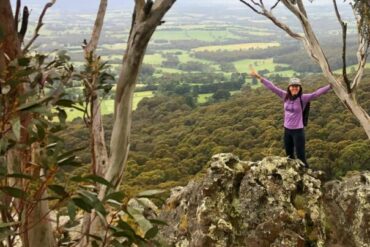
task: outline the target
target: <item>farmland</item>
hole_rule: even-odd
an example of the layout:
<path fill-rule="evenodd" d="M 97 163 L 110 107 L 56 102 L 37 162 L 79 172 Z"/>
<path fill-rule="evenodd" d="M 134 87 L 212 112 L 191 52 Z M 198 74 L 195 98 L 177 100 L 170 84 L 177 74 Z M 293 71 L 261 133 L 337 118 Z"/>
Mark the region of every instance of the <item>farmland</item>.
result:
<path fill-rule="evenodd" d="M 223 45 L 211 46 L 199 47 L 192 50 L 197 51 L 209 51 L 228 50 L 239 50 L 258 49 L 263 49 L 276 46 L 279 46 L 279 43 L 275 43 L 277 42 L 273 43 L 245 43 L 239 44 Z"/>
<path fill-rule="evenodd" d="M 152 38 L 143 61 L 143 70 L 138 82 L 142 86 L 150 85 L 163 92 L 170 87 L 161 85 L 169 82 L 174 83 L 179 87 L 191 87 L 185 90 L 174 89 L 175 92 L 191 92 L 207 83 L 207 93 L 196 94 L 198 104 L 206 103 L 218 87 L 210 88 L 209 84 L 227 85 L 242 76 L 245 84 L 255 88 L 258 84 L 252 85 L 251 79 L 245 76 L 250 65 L 268 77 L 276 77 L 285 78 L 293 76 L 299 76 L 299 72 L 293 69 L 290 64 L 283 62 L 277 62 L 278 49 L 287 45 L 286 38 L 281 31 L 276 29 L 267 21 L 263 19 L 244 16 L 232 9 L 226 9 L 223 14 L 217 13 L 211 14 L 200 11 L 181 14 L 174 12 L 166 18 L 166 23 L 158 28 Z M 52 22 L 44 24 L 39 42 L 38 49 L 44 52 L 49 52 L 55 49 L 63 49 L 67 50 L 75 66 L 81 69 L 84 63 L 81 43 L 88 35 L 94 19 L 94 13 L 81 13 L 77 15 L 68 12 L 64 13 L 56 12 Z M 131 21 L 131 15 L 117 10 L 112 10 L 108 13 L 105 26 L 97 52 L 110 66 L 110 71 L 117 80 L 122 61 Z M 104 98 L 101 104 L 102 114 L 111 114 L 113 110 L 113 96 L 116 89 L 113 88 L 112 92 Z M 152 97 L 156 89 L 152 89 L 135 93 L 134 102 L 134 110 L 140 100 L 146 97 Z M 334 29 L 319 32 L 323 37 L 330 38 L 337 34 Z M 67 113 L 69 121 L 82 114 L 72 111 Z M 227 90 L 232 94 L 238 91 L 234 84 Z M 296 52 L 300 49 L 296 43 L 287 43 L 295 45 L 292 52 Z M 80 94 L 82 90 L 80 84 L 74 90 Z M 301 66 L 305 66 L 309 69 L 313 65 L 308 63 Z M 290 55 L 280 52 L 280 56 Z M 209 81 L 204 79 L 205 74 Z M 257 55 L 264 54 L 262 58 Z M 202 79 L 196 78 L 203 75 Z"/>

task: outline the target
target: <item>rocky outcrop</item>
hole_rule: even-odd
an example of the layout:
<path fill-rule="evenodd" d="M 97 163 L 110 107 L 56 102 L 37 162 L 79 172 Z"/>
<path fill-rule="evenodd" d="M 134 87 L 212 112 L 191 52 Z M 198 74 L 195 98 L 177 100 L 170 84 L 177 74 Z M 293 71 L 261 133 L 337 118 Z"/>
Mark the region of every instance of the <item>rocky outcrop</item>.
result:
<path fill-rule="evenodd" d="M 162 228 L 158 239 L 162 246 L 245 246 L 249 247 L 288 246 L 369 246 L 369 239 L 370 233 L 369 224 L 370 209 L 369 172 L 355 174 L 351 177 L 329 183 L 322 186 L 320 179 L 321 173 L 304 169 L 298 161 L 280 157 L 268 157 L 258 162 L 250 162 L 242 161 L 232 154 L 218 154 L 213 157 L 206 176 L 199 182 L 192 181 L 187 186 L 174 188 L 162 210 L 160 216 L 169 225 Z"/>
<path fill-rule="evenodd" d="M 325 184 L 323 188 L 324 195 L 323 198 L 323 205 L 327 216 L 326 225 L 328 236 L 327 246 L 362 246 L 360 247 L 370 246 L 370 172 L 352 172 L 342 179 L 342 181 L 332 181 Z"/>

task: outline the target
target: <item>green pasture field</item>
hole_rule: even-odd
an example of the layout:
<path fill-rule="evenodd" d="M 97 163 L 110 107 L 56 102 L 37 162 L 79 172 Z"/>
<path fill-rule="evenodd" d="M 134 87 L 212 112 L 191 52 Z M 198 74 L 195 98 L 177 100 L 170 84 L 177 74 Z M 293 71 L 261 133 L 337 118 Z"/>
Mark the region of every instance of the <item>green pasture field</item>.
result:
<path fill-rule="evenodd" d="M 209 46 L 199 47 L 192 50 L 197 51 L 211 51 L 209 52 L 216 51 L 224 50 L 231 51 L 245 50 L 252 49 L 264 49 L 270 47 L 275 47 L 280 46 L 280 44 L 276 42 L 271 42 L 273 43 L 243 43 L 239 44 L 225 45 Z"/>
<path fill-rule="evenodd" d="M 154 40 L 166 40 L 170 41 L 175 40 L 197 40 L 209 42 L 216 41 L 214 40 L 220 41 L 232 39 L 240 39 L 241 37 L 234 34 L 226 30 L 220 30 L 222 31 L 214 30 L 210 30 L 204 29 L 206 30 L 160 30 L 154 34 L 153 39 Z"/>
<path fill-rule="evenodd" d="M 150 55 L 145 55 L 144 58 L 144 64 L 159 65 L 161 65 L 164 60 L 165 60 L 161 54 L 148 54 Z"/>
<path fill-rule="evenodd" d="M 127 46 L 127 44 L 125 43 L 117 43 L 115 44 L 102 44 L 100 47 L 100 48 L 110 50 L 125 50 Z"/>
<path fill-rule="evenodd" d="M 350 70 L 354 70 L 356 71 L 358 66 L 356 65 L 350 65 L 352 66 L 347 66 L 347 73 L 349 73 L 352 71 Z M 342 72 L 342 69 L 338 69 L 334 71 L 334 73 L 339 74 L 343 73 Z M 365 68 L 370 69 L 370 62 L 366 64 Z"/>
<path fill-rule="evenodd" d="M 282 77 L 290 77 L 295 76 L 293 75 L 297 73 L 297 72 L 293 70 L 283 70 L 285 71 L 272 72 L 265 75 L 268 76 L 269 76 L 273 74 L 276 75 L 278 74 L 279 75 Z"/>
<path fill-rule="evenodd" d="M 282 64 L 274 63 L 272 58 L 268 59 L 246 59 L 237 61 L 233 63 L 239 73 L 249 73 L 249 66 L 251 65 L 257 70 L 262 70 L 266 69 L 270 71 L 270 72 L 274 72 L 275 70 L 275 66 L 279 65 L 282 66 L 288 66 L 284 64 Z M 281 72 L 277 72 L 279 73 L 283 73 L 282 70 Z"/>

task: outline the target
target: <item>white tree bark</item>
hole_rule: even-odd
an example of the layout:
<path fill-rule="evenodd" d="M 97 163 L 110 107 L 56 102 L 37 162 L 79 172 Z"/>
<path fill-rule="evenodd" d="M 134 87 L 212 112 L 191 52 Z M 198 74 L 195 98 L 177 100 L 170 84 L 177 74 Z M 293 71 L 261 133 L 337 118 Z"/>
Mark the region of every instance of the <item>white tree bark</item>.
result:
<path fill-rule="evenodd" d="M 31 209 L 29 213 L 27 209 L 25 212 L 25 217 L 27 217 L 26 231 L 28 243 L 30 247 L 36 247 L 43 246 L 48 247 L 48 246 L 52 247 L 56 246 L 56 242 L 53 233 L 53 229 L 49 215 L 50 209 L 48 204 L 48 200 L 43 199 L 49 196 L 45 187 L 44 190 L 41 194 L 40 198 L 36 198 L 38 202 L 34 205 L 30 205 Z M 39 143 L 34 143 L 32 146 L 32 164 L 38 164 L 40 160 L 40 147 Z M 43 170 L 36 169 L 34 172 L 36 176 L 40 175 L 44 175 Z"/>
<path fill-rule="evenodd" d="M 103 121 L 102 119 L 99 94 L 97 90 L 97 80 L 99 75 L 96 73 L 93 74 L 87 90 L 91 90 L 90 103 L 90 121 L 89 125 L 91 141 L 90 139 L 91 150 L 92 171 L 96 176 L 104 177 L 106 171 L 108 167 L 109 163 L 108 155 L 105 141 Z M 86 60 L 93 59 L 91 60 L 96 60 L 96 56 L 95 52 L 99 42 L 100 36 L 102 31 L 108 3 L 108 0 L 101 0 L 90 40 L 84 49 L 85 57 Z M 91 215 L 90 213 L 85 213 L 82 226 L 82 238 L 79 246 L 87 246 L 90 244 L 90 240 L 89 236 L 92 217 L 96 214 L 93 211 Z M 98 189 L 101 185 L 97 185 Z"/>
<path fill-rule="evenodd" d="M 91 122 L 90 125 L 91 139 L 92 155 L 93 173 L 99 176 L 104 177 L 104 175 L 108 166 L 108 156 L 105 141 L 104 134 L 104 130 L 101 112 L 99 95 L 96 89 L 98 85 L 97 84 L 97 80 L 98 74 L 94 73 L 91 81 L 89 82 L 91 90 L 90 109 Z M 86 59 L 91 58 L 95 60 L 96 58 L 95 51 L 97 47 L 100 37 L 103 26 L 105 16 L 108 2 L 108 0 L 101 0 L 100 3 L 93 30 L 90 41 L 86 46 L 84 50 Z"/>
<path fill-rule="evenodd" d="M 157 26 L 161 24 L 162 19 L 165 14 L 171 7 L 176 0 L 156 0 L 151 8 L 150 1 L 136 0 L 134 17 L 125 55 L 122 68 L 117 85 L 117 89 L 115 101 L 114 123 L 111 137 L 110 148 L 111 152 L 110 161 L 110 165 L 105 178 L 112 183 L 115 188 L 118 188 L 122 179 L 129 150 L 130 141 L 130 137 L 132 105 L 134 91 L 138 75 L 148 43 Z"/>

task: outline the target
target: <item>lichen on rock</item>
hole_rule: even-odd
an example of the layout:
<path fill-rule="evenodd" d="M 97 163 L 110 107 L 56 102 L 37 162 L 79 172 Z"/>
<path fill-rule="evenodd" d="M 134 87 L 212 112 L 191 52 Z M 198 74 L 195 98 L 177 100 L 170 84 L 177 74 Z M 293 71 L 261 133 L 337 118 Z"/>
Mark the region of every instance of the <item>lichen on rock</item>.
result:
<path fill-rule="evenodd" d="M 327 206 L 323 201 L 331 201 L 338 206 L 336 210 L 342 212 L 341 224 L 347 224 L 349 220 L 345 213 L 349 206 L 340 202 L 341 198 L 352 198 L 351 195 L 356 194 L 356 202 L 362 209 L 357 208 L 352 214 L 355 218 L 352 222 L 354 234 L 353 240 L 354 246 L 368 246 L 362 244 L 369 239 L 362 227 L 369 227 L 369 223 L 364 221 L 369 218 L 369 191 L 365 188 L 344 194 L 334 192 L 346 185 L 340 182 L 326 185 L 324 190 L 331 197 L 324 196 L 320 179 L 320 172 L 304 169 L 299 161 L 281 157 L 267 157 L 258 162 L 241 161 L 236 155 L 222 153 L 213 156 L 205 177 L 199 182 L 191 181 L 186 187 L 175 187 L 159 215 L 161 219 L 167 221 L 168 225 L 161 228 L 158 240 L 165 246 L 248 246 L 252 247 L 283 246 L 328 246 L 329 241 L 338 230 L 330 228 L 332 217 L 327 215 L 333 205 Z M 369 176 L 364 174 L 355 178 L 364 176 L 361 181 L 369 181 Z M 340 228 L 340 223 L 335 226 Z"/>

